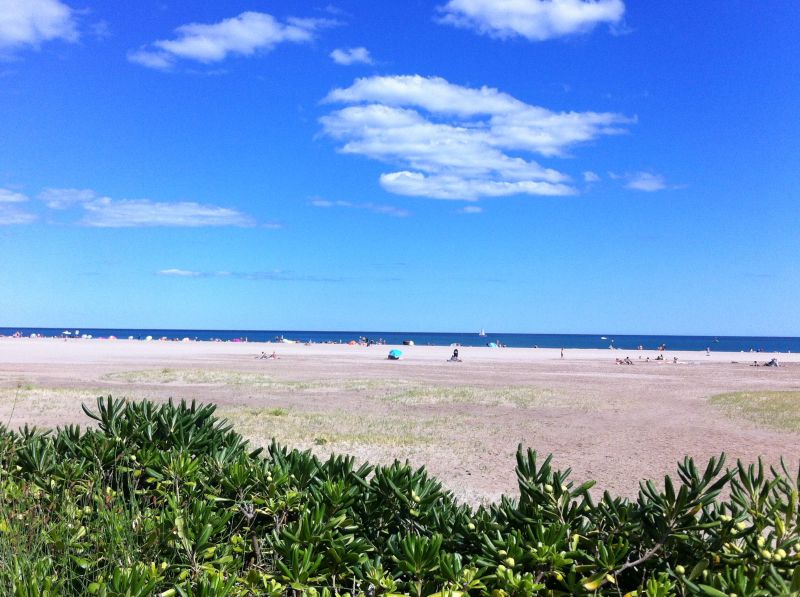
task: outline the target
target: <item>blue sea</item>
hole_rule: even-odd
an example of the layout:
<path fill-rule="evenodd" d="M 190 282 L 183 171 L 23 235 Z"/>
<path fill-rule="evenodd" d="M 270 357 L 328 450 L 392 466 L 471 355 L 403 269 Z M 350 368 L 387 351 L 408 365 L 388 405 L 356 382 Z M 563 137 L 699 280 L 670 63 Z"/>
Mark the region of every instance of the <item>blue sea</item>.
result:
<path fill-rule="evenodd" d="M 411 340 L 417 345 L 448 346 L 455 343 L 464 346 L 484 346 L 491 342 L 510 347 L 575 348 L 607 348 L 612 345 L 621 349 L 634 349 L 641 345 L 646 349 L 655 349 L 664 344 L 667 350 L 703 350 L 721 351 L 800 352 L 800 338 L 793 337 L 648 335 L 628 335 L 608 333 L 584 334 L 543 334 L 493 333 L 487 329 L 485 338 L 476 333 L 359 331 L 265 330 L 203 330 L 169 329 L 71 328 L 28 328 L 0 327 L 0 335 L 11 336 L 18 332 L 23 336 L 39 335 L 47 337 L 63 337 L 65 331 L 70 331 L 68 337 L 85 336 L 104 338 L 111 336 L 121 339 L 133 338 L 143 340 L 149 336 L 155 339 L 166 338 L 172 340 L 188 339 L 202 341 L 239 341 L 262 342 L 284 338 L 301 342 L 326 343 L 344 343 L 366 339 L 375 343 L 398 344 Z"/>

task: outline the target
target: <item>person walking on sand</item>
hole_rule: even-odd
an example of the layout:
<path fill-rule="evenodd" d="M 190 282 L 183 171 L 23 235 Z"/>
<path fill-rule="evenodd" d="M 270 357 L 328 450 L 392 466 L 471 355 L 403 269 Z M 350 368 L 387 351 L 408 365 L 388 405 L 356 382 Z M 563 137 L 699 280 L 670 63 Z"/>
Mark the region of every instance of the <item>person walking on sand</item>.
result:
<path fill-rule="evenodd" d="M 564 350 L 562 347 L 560 353 L 560 358 L 563 359 L 564 357 Z"/>

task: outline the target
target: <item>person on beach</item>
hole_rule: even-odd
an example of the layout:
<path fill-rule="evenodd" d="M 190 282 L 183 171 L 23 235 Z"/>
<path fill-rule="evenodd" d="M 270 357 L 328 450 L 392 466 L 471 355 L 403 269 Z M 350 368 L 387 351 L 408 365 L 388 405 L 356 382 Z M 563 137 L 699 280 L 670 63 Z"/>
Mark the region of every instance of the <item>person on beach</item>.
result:
<path fill-rule="evenodd" d="M 564 357 L 564 350 L 562 347 L 560 353 L 560 358 L 563 359 Z"/>
<path fill-rule="evenodd" d="M 459 352 L 457 348 L 453 350 L 453 354 L 449 360 L 449 361 L 454 362 L 462 362 L 462 361 L 459 356 Z"/>

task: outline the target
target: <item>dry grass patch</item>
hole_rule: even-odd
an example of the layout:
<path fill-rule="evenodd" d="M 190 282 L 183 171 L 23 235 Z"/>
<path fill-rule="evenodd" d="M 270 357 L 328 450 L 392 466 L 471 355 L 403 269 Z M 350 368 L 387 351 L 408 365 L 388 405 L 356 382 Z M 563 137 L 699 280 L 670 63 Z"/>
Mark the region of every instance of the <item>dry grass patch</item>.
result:
<path fill-rule="evenodd" d="M 162 368 L 110 373 L 102 377 L 108 381 L 150 385 L 203 385 L 260 387 L 281 390 L 299 391 L 323 389 L 328 385 L 322 382 L 286 381 L 277 380 L 267 375 L 262 374 L 229 370 Z"/>
<path fill-rule="evenodd" d="M 502 405 L 523 407 L 540 406 L 557 406 L 559 402 L 556 395 L 550 390 L 526 386 L 493 388 L 473 386 L 415 386 L 392 392 L 386 397 L 390 400 L 406 405 L 461 403 L 494 406 Z"/>
<path fill-rule="evenodd" d="M 367 380 L 357 379 L 335 380 L 281 380 L 265 374 L 232 370 L 203 369 L 161 368 L 109 373 L 101 378 L 109 381 L 143 385 L 232 386 L 267 389 L 277 391 L 301 392 L 305 391 L 326 392 L 346 391 L 361 392 L 373 390 L 381 390 L 398 385 L 390 380 Z"/>
<path fill-rule="evenodd" d="M 709 402 L 718 408 L 727 416 L 734 418 L 742 418 L 753 422 L 761 426 L 779 430 L 800 432 L 800 391 L 754 391 L 750 392 L 738 392 L 716 395 L 710 398 Z"/>
<path fill-rule="evenodd" d="M 275 438 L 280 444 L 305 446 L 318 445 L 354 446 L 380 446 L 425 445 L 439 441 L 436 429 L 453 422 L 451 417 L 431 417 L 410 419 L 404 416 L 387 414 L 375 415 L 354 414 L 345 412 L 335 413 L 304 412 L 283 408 L 257 409 L 252 408 L 221 409 L 220 415 L 228 419 L 241 434 L 257 443 L 263 443 Z"/>
<path fill-rule="evenodd" d="M 0 413 L 6 417 L 10 417 L 13 410 L 14 416 L 11 422 L 12 427 L 22 419 L 32 415 L 53 414 L 61 412 L 68 407 L 71 412 L 83 402 L 89 403 L 94 397 L 106 395 L 108 392 L 98 388 L 41 387 L 28 382 L 21 382 L 13 387 L 0 387 Z M 0 422 L 5 423 L 5 419 Z"/>

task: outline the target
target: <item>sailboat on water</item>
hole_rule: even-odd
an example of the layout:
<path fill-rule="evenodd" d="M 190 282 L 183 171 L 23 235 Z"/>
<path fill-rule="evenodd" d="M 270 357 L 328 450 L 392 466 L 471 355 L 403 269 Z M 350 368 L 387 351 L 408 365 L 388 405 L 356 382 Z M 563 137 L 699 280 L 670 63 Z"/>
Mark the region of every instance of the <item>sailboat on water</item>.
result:
<path fill-rule="evenodd" d="M 479 332 L 478 335 L 481 337 L 485 337 L 486 335 L 485 329 L 482 327 Z"/>

